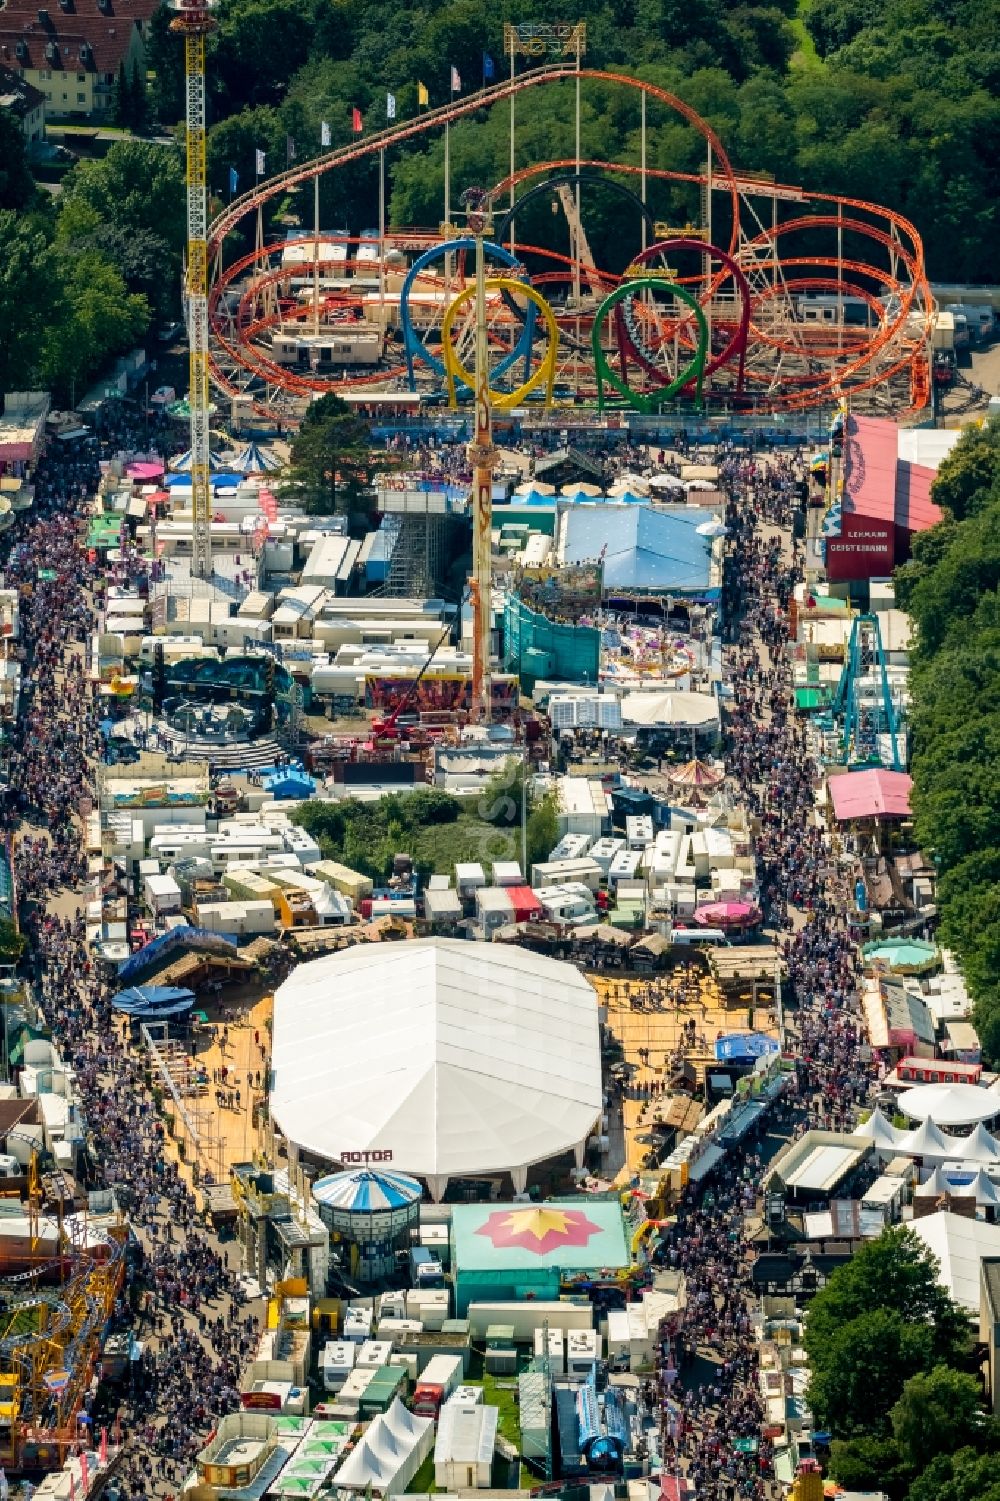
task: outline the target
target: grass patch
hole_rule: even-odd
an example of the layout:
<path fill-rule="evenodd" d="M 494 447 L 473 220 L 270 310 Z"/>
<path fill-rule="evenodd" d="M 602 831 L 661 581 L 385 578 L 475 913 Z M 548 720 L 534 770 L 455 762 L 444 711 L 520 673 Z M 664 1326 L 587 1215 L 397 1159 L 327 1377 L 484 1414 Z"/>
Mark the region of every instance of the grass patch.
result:
<path fill-rule="evenodd" d="M 516 1377 L 505 1377 L 499 1378 L 490 1373 L 483 1374 L 484 1403 L 499 1408 L 498 1429 L 501 1435 L 521 1450 L 520 1410 L 516 1400 L 517 1388 Z"/>
<path fill-rule="evenodd" d="M 435 1482 L 433 1449 L 421 1465 L 407 1488 L 408 1492 L 419 1494 L 428 1494 L 437 1492 L 438 1488 Z"/>
<path fill-rule="evenodd" d="M 812 37 L 807 28 L 806 21 L 814 0 L 798 0 L 798 8 L 796 16 L 790 19 L 790 25 L 796 41 L 796 48 L 789 63 L 793 67 L 810 71 L 821 71 L 824 65 L 816 50 Z"/>

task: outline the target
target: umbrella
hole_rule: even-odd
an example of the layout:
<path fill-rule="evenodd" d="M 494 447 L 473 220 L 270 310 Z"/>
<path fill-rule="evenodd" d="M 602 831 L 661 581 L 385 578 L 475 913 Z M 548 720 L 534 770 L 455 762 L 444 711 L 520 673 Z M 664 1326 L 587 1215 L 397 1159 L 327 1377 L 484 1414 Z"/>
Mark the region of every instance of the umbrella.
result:
<path fill-rule="evenodd" d="M 673 784 L 688 787 L 713 788 L 719 785 L 724 779 L 724 772 L 712 767 L 702 760 L 695 758 L 668 773 L 668 780 Z"/>
<path fill-rule="evenodd" d="M 651 488 L 666 489 L 672 489 L 678 491 L 683 491 L 685 487 L 682 481 L 676 476 L 666 472 L 651 475 L 646 482 Z"/>
<path fill-rule="evenodd" d="M 709 520 L 699 525 L 696 529 L 697 534 L 711 538 L 721 537 L 728 534 L 728 529 L 722 521 L 714 517 Z"/>
<path fill-rule="evenodd" d="M 702 926 L 725 927 L 731 926 L 738 927 L 751 926 L 761 921 L 762 914 L 756 906 L 743 902 L 716 902 L 699 907 L 694 914 L 694 922 Z"/>
<path fill-rule="evenodd" d="M 620 476 L 606 493 L 611 496 L 631 494 L 637 497 L 647 496 L 649 491 L 649 482 L 645 477 L 629 472 Z"/>
<path fill-rule="evenodd" d="M 111 1002 L 116 1010 L 138 1019 L 165 1019 L 182 1016 L 192 1009 L 196 998 L 194 992 L 185 988 L 152 985 L 131 987 L 116 994 Z"/>
<path fill-rule="evenodd" d="M 555 486 L 546 482 L 533 480 L 528 483 L 527 489 L 527 493 L 533 493 L 544 496 L 553 496 L 556 492 Z"/>

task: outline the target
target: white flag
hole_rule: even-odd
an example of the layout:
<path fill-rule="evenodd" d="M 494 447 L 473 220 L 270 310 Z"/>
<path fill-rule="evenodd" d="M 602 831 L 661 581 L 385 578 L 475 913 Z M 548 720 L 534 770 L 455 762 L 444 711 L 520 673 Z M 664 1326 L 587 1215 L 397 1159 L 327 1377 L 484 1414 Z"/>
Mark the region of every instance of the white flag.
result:
<path fill-rule="evenodd" d="M 321 124 L 321 147 L 329 147 L 331 144 L 331 130 L 328 122 L 324 121 Z"/>
<path fill-rule="evenodd" d="M 256 175 L 260 176 L 264 175 L 265 169 L 265 152 L 257 148 L 256 153 Z"/>
<path fill-rule="evenodd" d="M 459 93 L 462 87 L 460 75 L 456 67 L 452 64 L 451 69 L 451 93 Z"/>
<path fill-rule="evenodd" d="M 4 1469 L 0 1466 L 0 1501 L 8 1501 L 9 1493 L 9 1484 Z"/>
<path fill-rule="evenodd" d="M 396 101 L 395 96 L 391 93 L 387 93 L 387 119 L 392 120 L 396 118 Z"/>

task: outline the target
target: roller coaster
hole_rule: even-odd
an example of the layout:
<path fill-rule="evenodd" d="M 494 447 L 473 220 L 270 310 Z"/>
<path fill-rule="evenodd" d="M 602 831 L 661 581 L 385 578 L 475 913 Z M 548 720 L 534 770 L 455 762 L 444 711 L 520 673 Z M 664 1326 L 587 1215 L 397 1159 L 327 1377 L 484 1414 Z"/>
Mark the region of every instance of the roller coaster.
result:
<path fill-rule="evenodd" d="M 856 408 L 899 413 L 927 406 L 930 394 L 929 344 L 935 313 L 919 233 L 904 216 L 871 202 L 815 192 L 735 170 L 716 131 L 682 99 L 646 81 L 558 61 L 527 71 L 292 167 L 230 202 L 208 227 L 210 374 L 216 389 L 231 399 L 241 397 L 260 415 L 293 421 L 315 395 L 334 390 L 356 404 L 424 406 L 471 397 L 468 367 L 475 334 L 471 241 L 451 229 L 381 229 L 377 233 L 294 229 L 285 240 L 266 241 L 266 210 L 292 191 L 528 92 L 577 80 L 641 93 L 651 129 L 678 118 L 701 137 L 706 170 L 694 174 L 624 161 L 558 159 L 526 166 L 493 186 L 489 198 L 498 211 L 488 249 L 491 376 L 497 405 L 562 404 L 656 412 L 671 405 L 766 414 L 827 407 L 848 397 Z M 591 254 L 582 200 L 613 193 L 627 263 L 600 267 Z M 569 253 L 522 241 L 516 227 L 545 199 L 568 222 Z M 699 221 L 674 230 L 655 216 L 656 198 L 679 190 L 699 202 Z M 235 234 L 255 248 L 225 262 L 225 241 Z"/>
<path fill-rule="evenodd" d="M 0 1277 L 0 1462 L 6 1473 L 58 1469 L 79 1439 L 78 1419 L 100 1355 L 102 1340 L 123 1282 L 127 1233 L 122 1225 L 97 1236 L 84 1215 L 40 1221 L 37 1163 L 33 1157 L 29 1174 L 28 1235 L 18 1260 L 28 1270 Z"/>

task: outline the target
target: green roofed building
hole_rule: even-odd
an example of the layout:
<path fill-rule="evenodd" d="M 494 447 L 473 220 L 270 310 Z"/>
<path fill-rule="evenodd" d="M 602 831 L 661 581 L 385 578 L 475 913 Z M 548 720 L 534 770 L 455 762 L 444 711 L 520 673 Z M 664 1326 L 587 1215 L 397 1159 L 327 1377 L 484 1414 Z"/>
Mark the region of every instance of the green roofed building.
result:
<path fill-rule="evenodd" d="M 452 1211 L 451 1254 L 455 1278 L 457 1317 L 465 1317 L 472 1302 L 485 1302 L 558 1299 L 563 1273 L 614 1272 L 629 1267 L 631 1260 L 624 1219 L 617 1200 L 572 1199 L 534 1203 L 456 1205 Z"/>

